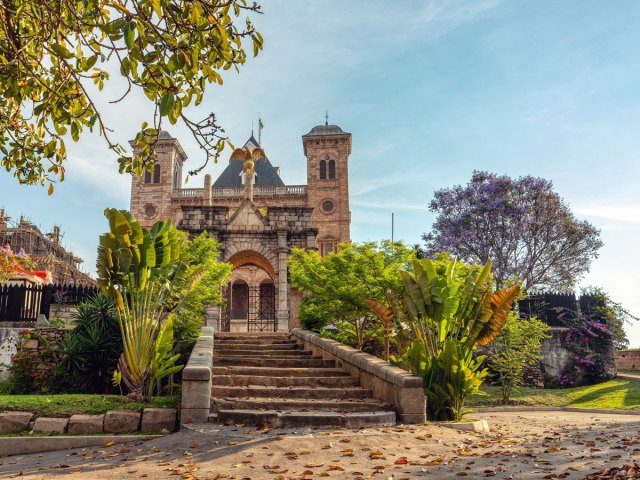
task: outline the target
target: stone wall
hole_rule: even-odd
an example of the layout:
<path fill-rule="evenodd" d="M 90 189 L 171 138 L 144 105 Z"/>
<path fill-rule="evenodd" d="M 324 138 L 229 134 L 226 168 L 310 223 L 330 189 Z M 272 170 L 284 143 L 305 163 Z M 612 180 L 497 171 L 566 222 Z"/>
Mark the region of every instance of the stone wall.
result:
<path fill-rule="evenodd" d="M 615 352 L 615 356 L 616 368 L 624 370 L 640 370 L 640 349 L 635 349 L 631 350 L 621 350 Z"/>
<path fill-rule="evenodd" d="M 21 332 L 25 329 L 19 328 L 0 328 L 0 380 L 4 380 L 8 378 L 9 374 L 8 366 L 10 365 L 11 359 L 17 352 L 17 346 L 21 336 Z"/>
<path fill-rule="evenodd" d="M 69 328 L 73 328 L 73 316 L 77 313 L 77 309 L 75 305 L 61 304 L 52 304 L 50 307 L 49 320 L 50 322 L 54 320 L 60 320 L 64 322 L 65 327 Z"/>
<path fill-rule="evenodd" d="M 571 329 L 564 327 L 552 327 L 549 333 L 550 338 L 543 340 L 542 345 L 542 352 L 543 358 L 540 364 L 541 369 L 544 379 L 544 383 L 546 388 L 556 387 L 563 373 L 571 361 L 574 354 L 567 347 L 568 342 L 566 337 Z M 606 372 L 605 378 L 613 378 L 616 374 L 616 367 L 614 357 L 613 343 L 611 341 L 603 353 L 605 363 L 604 367 Z M 577 386 L 588 384 L 588 377 L 590 373 L 586 367 L 578 367 L 571 378 L 573 384 Z"/>

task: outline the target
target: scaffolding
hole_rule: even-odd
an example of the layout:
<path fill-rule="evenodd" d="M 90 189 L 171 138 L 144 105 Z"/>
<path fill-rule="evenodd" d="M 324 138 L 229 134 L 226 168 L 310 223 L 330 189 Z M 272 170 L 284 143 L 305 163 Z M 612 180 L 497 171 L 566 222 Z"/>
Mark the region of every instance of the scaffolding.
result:
<path fill-rule="evenodd" d="M 62 236 L 60 227 L 55 225 L 50 233 L 43 233 L 37 226 L 21 216 L 19 222 L 11 222 L 11 218 L 5 215 L 4 209 L 0 209 L 0 245 L 9 245 L 14 252 L 24 251 L 36 265 L 37 270 L 50 270 L 54 284 L 96 286 L 96 282 L 87 274 L 80 270 L 80 264 L 84 261 L 75 255 L 60 244 Z"/>

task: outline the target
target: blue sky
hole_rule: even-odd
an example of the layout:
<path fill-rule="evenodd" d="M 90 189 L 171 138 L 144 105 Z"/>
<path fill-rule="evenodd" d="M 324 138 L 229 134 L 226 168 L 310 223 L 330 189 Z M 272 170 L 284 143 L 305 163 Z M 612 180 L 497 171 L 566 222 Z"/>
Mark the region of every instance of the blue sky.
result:
<path fill-rule="evenodd" d="M 391 212 L 396 213 L 396 237 L 415 244 L 434 221 L 426 206 L 436 189 L 466 182 L 475 168 L 516 176 L 530 174 L 549 178 L 578 216 L 600 227 L 605 245 L 582 284 L 601 286 L 634 312 L 640 313 L 640 258 L 638 250 L 640 229 L 640 95 L 640 2 L 475 0 L 391 2 L 346 0 L 303 2 L 269 0 L 255 21 L 265 39 L 265 50 L 258 58 L 250 59 L 240 74 L 226 73 L 224 87 L 210 90 L 205 102 L 192 114 L 198 118 L 215 111 L 234 143 L 244 142 L 259 111 L 264 121 L 263 145 L 273 164 L 280 166 L 285 183 L 298 184 L 306 182 L 305 163 L 300 136 L 324 120 L 325 108 L 331 120 L 353 134 L 353 152 L 350 162 L 352 237 L 357 241 L 389 238 Z M 117 174 L 117 164 L 97 137 L 89 137 L 68 146 L 70 158 L 66 180 L 50 198 L 42 188 L 19 186 L 9 174 L 0 173 L 0 205 L 15 217 L 23 214 L 45 229 L 62 224 L 65 244 L 86 259 L 87 270 L 93 270 L 97 237 L 107 227 L 101 213 L 106 206 L 128 208 L 130 178 Z M 109 109 L 107 120 L 115 129 L 114 137 L 125 143 L 152 110 L 140 93 Z M 189 157 L 187 166 L 196 166 L 203 159 L 194 142 L 182 128 L 167 127 L 180 140 Z M 118 97 L 124 87 L 116 78 L 100 104 Z M 640 346 L 640 324 L 628 327 L 633 346 Z M 206 171 L 217 177 L 224 166 L 225 160 Z M 201 186 L 202 178 L 194 177 L 187 186 Z"/>

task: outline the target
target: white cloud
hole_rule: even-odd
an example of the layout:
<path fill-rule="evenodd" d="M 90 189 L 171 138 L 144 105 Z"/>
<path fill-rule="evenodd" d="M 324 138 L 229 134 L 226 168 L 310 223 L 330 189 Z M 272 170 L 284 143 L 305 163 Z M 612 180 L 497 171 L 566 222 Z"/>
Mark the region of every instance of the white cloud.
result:
<path fill-rule="evenodd" d="M 603 219 L 621 222 L 640 223 L 640 206 L 632 205 L 602 205 L 604 206 L 582 207 L 576 208 L 575 211 L 579 216 L 593 217 Z"/>

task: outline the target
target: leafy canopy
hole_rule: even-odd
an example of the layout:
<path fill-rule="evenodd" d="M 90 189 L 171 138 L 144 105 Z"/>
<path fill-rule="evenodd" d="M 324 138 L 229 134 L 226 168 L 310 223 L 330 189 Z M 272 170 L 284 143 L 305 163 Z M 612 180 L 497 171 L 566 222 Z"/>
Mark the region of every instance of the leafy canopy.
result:
<path fill-rule="evenodd" d="M 345 323 L 353 334 L 353 344 L 360 349 L 367 338 L 367 329 L 372 334 L 371 327 L 376 318 L 365 302 L 366 298 L 385 301 L 387 290 L 399 294 L 402 290 L 402 281 L 399 272 L 409 266 L 414 254 L 413 250 L 400 243 L 383 242 L 379 243 L 365 243 L 341 244 L 337 253 L 322 257 L 315 251 L 306 251 L 302 249 L 293 249 L 289 262 L 289 269 L 292 286 L 305 294 L 300 313 L 301 321 L 308 327 L 314 326 L 318 328 L 331 323 Z"/>
<path fill-rule="evenodd" d="M 603 244 L 598 230 L 588 222 L 576 219 L 566 203 L 553 189 L 552 183 L 542 178 L 527 176 L 516 179 L 484 172 L 476 171 L 467 185 L 459 185 L 437 191 L 429 209 L 438 215 L 430 233 L 423 235 L 429 254 L 446 251 L 469 263 L 493 261 L 493 274 L 498 286 L 519 280 L 525 290 L 547 288 L 563 290 L 570 289 L 588 271 L 590 264 Z"/>
<path fill-rule="evenodd" d="M 138 175 L 154 163 L 153 147 L 164 119 L 174 124 L 180 121 L 188 127 L 209 158 L 217 156 L 224 146 L 223 130 L 217 125 L 213 114 L 201 121 L 192 120 L 185 113 L 185 108 L 201 103 L 207 84 L 222 84 L 221 70 L 236 69 L 246 61 L 245 42 L 251 41 L 254 57 L 262 47 L 263 40 L 248 17 L 243 21 L 243 14 L 259 12 L 260 6 L 247 0 L 231 0 L 220 2 L 213 0 L 84 0 L 80 2 L 20 0 L 6 0 L 0 11 L 0 164 L 13 173 L 20 183 L 49 185 L 49 194 L 53 191 L 53 181 L 64 179 L 66 154 L 65 136 L 77 142 L 85 130 L 97 131 L 118 158 L 120 172 L 132 172 Z M 111 139 L 111 130 L 103 119 L 104 111 L 98 101 L 114 65 L 127 84 L 125 89 L 112 97 L 112 102 L 122 101 L 133 89 L 143 91 L 154 107 L 148 121 L 143 122 L 133 142 L 134 154 L 129 156 L 124 147 Z"/>

